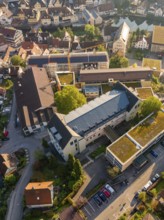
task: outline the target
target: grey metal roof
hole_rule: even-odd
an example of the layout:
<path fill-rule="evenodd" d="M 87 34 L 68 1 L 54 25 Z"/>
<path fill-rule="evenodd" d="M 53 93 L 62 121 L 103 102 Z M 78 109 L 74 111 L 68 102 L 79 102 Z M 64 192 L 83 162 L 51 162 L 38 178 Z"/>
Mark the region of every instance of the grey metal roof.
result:
<path fill-rule="evenodd" d="M 89 20 L 90 19 L 92 15 L 90 13 L 87 9 L 84 9 L 83 12 L 83 16 L 85 16 L 85 18 Z"/>
<path fill-rule="evenodd" d="M 112 91 L 107 93 L 93 100 L 79 108 L 75 110 L 70 112 L 69 114 L 64 117 L 65 121 L 69 127 L 71 127 L 74 131 L 82 136 L 89 131 L 94 128 L 94 129 L 102 124 L 107 121 L 114 117 L 118 114 L 126 110 L 129 104 L 129 101 L 124 91 L 120 91 L 114 90 Z"/>

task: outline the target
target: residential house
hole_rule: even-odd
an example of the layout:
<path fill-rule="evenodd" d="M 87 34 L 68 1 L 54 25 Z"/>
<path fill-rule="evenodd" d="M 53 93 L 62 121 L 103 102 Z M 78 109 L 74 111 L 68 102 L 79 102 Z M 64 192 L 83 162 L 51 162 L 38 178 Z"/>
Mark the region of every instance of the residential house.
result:
<path fill-rule="evenodd" d="M 72 40 L 70 34 L 66 31 L 65 31 L 63 39 L 63 41 L 66 41 L 71 42 Z"/>
<path fill-rule="evenodd" d="M 41 20 L 41 24 L 44 26 L 50 26 L 52 24 L 51 17 L 48 13 L 48 11 L 42 11 L 41 14 L 41 18 L 40 16 Z"/>
<path fill-rule="evenodd" d="M 60 24 L 69 23 L 73 23 L 77 21 L 77 17 L 71 9 L 65 6 L 61 7 L 58 7 L 48 8 L 48 13 L 51 17 L 53 21 L 53 24 L 57 26 Z"/>
<path fill-rule="evenodd" d="M 10 155 L 12 154 L 0 154 L 0 172 L 3 176 L 7 176 L 15 172 L 16 172 L 17 168 L 17 162 L 18 162 L 15 156 L 13 155 L 15 154 Z"/>
<path fill-rule="evenodd" d="M 22 59 L 26 59 L 29 55 L 41 55 L 43 52 L 39 46 L 35 43 L 30 41 L 24 41 L 21 46 L 19 50 L 18 54 Z"/>
<path fill-rule="evenodd" d="M 144 37 L 141 38 L 141 39 L 136 42 L 135 41 L 134 48 L 139 49 L 146 50 L 144 49 L 149 49 L 149 44 L 148 40 Z"/>
<path fill-rule="evenodd" d="M 161 205 L 164 206 L 164 190 L 162 190 L 159 196 L 158 200 Z"/>
<path fill-rule="evenodd" d="M 46 32 L 27 32 L 25 35 L 25 41 L 30 41 L 34 42 L 38 44 L 38 43 L 41 44 L 48 44 L 50 38 L 52 37 L 50 33 Z"/>
<path fill-rule="evenodd" d="M 117 14 L 117 9 L 114 8 L 114 6 L 113 2 L 110 1 L 110 2 L 103 4 L 98 5 L 97 10 L 99 15 L 103 17 L 103 16 L 114 15 L 116 12 Z"/>
<path fill-rule="evenodd" d="M 27 20 L 29 24 L 37 24 L 40 18 L 40 11 L 35 11 L 34 9 L 30 8 L 24 8 L 26 9 L 22 9 L 23 13 L 25 16 L 25 17 Z"/>
<path fill-rule="evenodd" d="M 146 11 L 146 8 L 144 6 L 140 5 L 141 6 L 137 7 L 137 14 L 144 15 L 145 15 Z"/>
<path fill-rule="evenodd" d="M 53 183 L 52 181 L 48 181 L 46 182 L 30 182 L 25 188 L 25 189 L 24 193 L 26 206 L 29 208 L 37 208 L 52 207 L 53 205 L 53 200 L 54 194 L 53 187 Z"/>
<path fill-rule="evenodd" d="M 8 8 L 3 6 L 4 7 L 0 7 L 0 24 L 3 26 L 7 25 L 11 25 L 12 20 L 12 16 L 13 14 Z"/>
<path fill-rule="evenodd" d="M 91 13 L 94 19 L 94 25 L 98 25 L 102 24 L 103 20 L 101 16 L 94 10 L 92 10 Z"/>
<path fill-rule="evenodd" d="M 162 8 L 160 7 L 156 9 L 154 14 L 156 18 L 157 17 L 162 17 L 164 13 Z"/>
<path fill-rule="evenodd" d="M 44 129 L 47 125 L 47 123 L 50 119 L 52 115 L 53 111 L 54 97 L 53 93 L 47 74 L 46 70 L 43 68 L 33 67 L 25 70 L 25 72 L 19 71 L 18 72 L 18 76 L 15 81 L 14 88 L 16 98 L 18 114 L 19 119 L 24 135 L 27 136 L 36 132 L 44 130 Z"/>
<path fill-rule="evenodd" d="M 8 47 L 8 45 L 4 36 L 2 35 L 4 34 L 0 34 L 0 56 L 3 56 L 5 53 Z"/>
<path fill-rule="evenodd" d="M 103 34 L 103 38 L 105 42 L 110 41 L 112 41 L 112 38 L 113 40 L 116 33 L 116 31 L 119 29 L 116 27 L 111 26 L 111 24 L 107 25 L 109 24 L 105 25 L 102 32 Z"/>
<path fill-rule="evenodd" d="M 124 56 L 125 56 L 128 40 L 130 29 L 128 25 L 124 22 L 123 21 L 122 25 L 121 25 L 116 33 L 113 44 L 113 51 L 114 53 L 118 52 L 122 54 Z"/>
<path fill-rule="evenodd" d="M 96 49 L 96 45 L 98 49 L 99 44 L 100 45 L 102 45 L 102 42 L 98 41 L 86 41 L 82 42 L 73 42 L 72 45 L 72 51 L 75 51 L 80 50 L 82 52 L 84 48 L 84 51 L 92 51 Z M 105 44 L 104 45 L 105 47 Z"/>
<path fill-rule="evenodd" d="M 154 25 L 152 38 L 151 51 L 154 52 L 163 52 L 164 50 L 164 26 L 156 26 Z"/>
<path fill-rule="evenodd" d="M 48 125 L 48 131 L 50 138 L 51 142 L 60 155 L 62 156 L 64 160 L 67 160 L 70 153 L 74 155 L 82 152 L 86 147 L 86 146 L 100 137 L 106 134 L 104 130 L 108 127 L 111 131 L 113 127 L 119 124 L 123 121 L 132 119 L 136 114 L 138 110 L 140 100 L 127 88 L 122 84 L 118 82 L 114 86 L 112 91 L 107 93 L 72 111 L 66 115 L 55 113 L 53 117 L 50 121 Z M 109 132 L 107 136 L 112 141 L 112 134 Z"/>
<path fill-rule="evenodd" d="M 94 25 L 95 24 L 95 20 L 92 14 L 86 9 L 85 8 L 82 12 L 82 16 L 86 23 L 89 24 Z"/>
<path fill-rule="evenodd" d="M 47 9 L 47 5 L 46 1 L 42 0 L 33 0 L 29 2 L 31 3 L 30 4 L 31 8 L 35 9 L 37 11 L 43 11 Z"/>
<path fill-rule="evenodd" d="M 0 31 L 0 35 L 1 33 L 4 37 L 6 41 L 9 45 L 13 47 L 17 47 L 20 46 L 24 39 L 23 34 L 21 30 L 18 30 L 14 28 L 8 27 L 6 27 L 2 28 L 1 26 Z"/>
<path fill-rule="evenodd" d="M 49 41 L 48 45 L 50 46 L 48 47 L 52 49 L 50 50 L 54 50 L 62 52 L 66 52 L 70 51 L 70 41 L 66 40 L 68 41 L 65 40 L 65 41 L 58 38 L 51 38 Z"/>

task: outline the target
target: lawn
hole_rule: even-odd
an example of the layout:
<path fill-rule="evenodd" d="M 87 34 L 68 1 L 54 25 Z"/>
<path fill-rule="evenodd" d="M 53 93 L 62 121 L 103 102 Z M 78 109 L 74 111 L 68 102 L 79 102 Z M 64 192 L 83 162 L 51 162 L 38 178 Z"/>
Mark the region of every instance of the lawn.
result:
<path fill-rule="evenodd" d="M 135 154 L 138 150 L 135 145 L 127 136 L 124 136 L 122 137 L 110 146 L 109 147 L 108 149 L 120 159 L 123 163 L 127 161 L 131 156 Z"/>
<path fill-rule="evenodd" d="M 73 84 L 73 73 L 65 73 L 67 74 L 61 73 L 63 74 L 58 74 L 58 77 L 60 81 L 61 85 L 68 85 Z"/>
<path fill-rule="evenodd" d="M 160 111 L 155 115 L 153 115 L 153 116 L 149 118 L 140 125 L 133 129 L 129 132 L 129 135 L 133 138 L 140 144 L 144 147 L 151 139 L 155 138 L 158 134 L 164 130 L 164 113 L 161 111 Z"/>
<path fill-rule="evenodd" d="M 151 88 L 137 88 L 136 90 L 138 94 L 139 98 L 144 99 L 146 99 L 154 95 L 153 94 L 153 93 Z"/>
<path fill-rule="evenodd" d="M 137 88 L 137 87 L 141 87 L 141 83 L 139 82 L 125 82 L 124 84 L 128 87 Z"/>
<path fill-rule="evenodd" d="M 145 58 L 143 58 L 142 65 L 144 67 L 156 68 L 156 70 L 160 70 L 161 68 L 161 61 L 160 60 Z"/>
<path fill-rule="evenodd" d="M 106 146 L 103 145 L 99 147 L 94 151 L 90 154 L 89 153 L 89 158 L 90 156 L 93 160 L 94 159 L 98 156 L 103 153 L 105 153 L 106 149 Z"/>

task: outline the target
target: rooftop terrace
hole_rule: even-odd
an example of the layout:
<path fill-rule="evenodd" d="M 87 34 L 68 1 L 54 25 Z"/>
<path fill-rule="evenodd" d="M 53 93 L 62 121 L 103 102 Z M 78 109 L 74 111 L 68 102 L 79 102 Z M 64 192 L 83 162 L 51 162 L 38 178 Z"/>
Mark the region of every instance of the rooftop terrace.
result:
<path fill-rule="evenodd" d="M 160 133 L 164 130 L 164 112 L 160 111 L 155 115 L 154 115 L 147 119 L 140 125 L 136 127 L 129 132 L 129 135 L 133 138 L 143 147 L 146 145 L 154 138 Z"/>
<path fill-rule="evenodd" d="M 136 145 L 126 136 L 122 136 L 119 140 L 113 143 L 109 148 L 111 151 L 113 153 L 118 157 L 120 161 L 124 163 L 126 161 L 138 151 L 140 149 L 137 149 Z"/>

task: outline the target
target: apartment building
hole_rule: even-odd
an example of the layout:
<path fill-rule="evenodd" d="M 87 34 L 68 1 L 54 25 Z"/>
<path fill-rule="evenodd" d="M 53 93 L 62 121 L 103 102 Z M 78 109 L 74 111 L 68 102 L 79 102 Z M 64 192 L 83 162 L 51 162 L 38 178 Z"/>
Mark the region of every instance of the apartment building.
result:
<path fill-rule="evenodd" d="M 154 26 L 153 31 L 152 39 L 151 50 L 153 52 L 163 52 L 164 50 L 164 26 Z"/>

